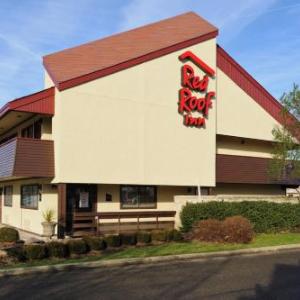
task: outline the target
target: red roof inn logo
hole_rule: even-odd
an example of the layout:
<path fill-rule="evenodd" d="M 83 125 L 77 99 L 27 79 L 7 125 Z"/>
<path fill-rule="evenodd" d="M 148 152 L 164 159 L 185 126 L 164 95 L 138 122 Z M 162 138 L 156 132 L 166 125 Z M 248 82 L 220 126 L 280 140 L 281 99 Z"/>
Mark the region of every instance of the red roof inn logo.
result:
<path fill-rule="evenodd" d="M 200 76 L 196 76 L 195 73 L 194 68 L 188 64 L 183 64 L 181 71 L 182 81 L 181 83 L 182 87 L 179 92 L 179 101 L 178 106 L 179 113 L 183 115 L 184 121 L 184 125 L 189 126 L 201 127 L 205 126 L 205 122 L 208 117 L 208 112 L 212 105 L 212 100 L 215 96 L 215 92 L 211 91 L 207 91 L 209 83 L 209 77 L 215 77 L 215 71 L 211 68 L 204 62 L 194 54 L 190 51 L 186 51 L 178 57 L 181 61 L 185 61 L 189 60 L 201 69 L 205 74 L 202 78 Z M 201 94 L 201 97 L 197 98 L 192 92 L 199 93 Z M 191 113 L 199 113 L 203 116 L 196 116 Z"/>

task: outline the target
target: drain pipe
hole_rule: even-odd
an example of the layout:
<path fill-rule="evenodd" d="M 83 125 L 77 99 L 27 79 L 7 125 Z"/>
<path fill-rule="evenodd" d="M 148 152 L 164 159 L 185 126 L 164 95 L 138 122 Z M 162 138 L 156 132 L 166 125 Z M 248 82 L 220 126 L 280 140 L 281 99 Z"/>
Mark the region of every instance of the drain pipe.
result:
<path fill-rule="evenodd" d="M 198 201 L 201 202 L 202 202 L 201 191 L 201 187 L 199 184 L 197 187 L 198 191 L 197 195 L 198 193 Z"/>

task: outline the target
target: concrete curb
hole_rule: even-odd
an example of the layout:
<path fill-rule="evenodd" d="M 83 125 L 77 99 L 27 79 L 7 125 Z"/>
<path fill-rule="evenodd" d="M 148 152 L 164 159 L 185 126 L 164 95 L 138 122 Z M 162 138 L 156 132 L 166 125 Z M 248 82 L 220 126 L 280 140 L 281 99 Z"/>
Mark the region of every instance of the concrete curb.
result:
<path fill-rule="evenodd" d="M 67 271 L 86 268 L 107 267 L 117 267 L 133 265 L 149 264 L 156 263 L 177 262 L 189 260 L 199 260 L 206 261 L 214 259 L 225 259 L 229 257 L 254 255 L 265 254 L 271 254 L 277 252 L 293 250 L 300 250 L 300 244 L 291 244 L 287 245 L 265 247 L 236 250 L 205 253 L 199 253 L 175 255 L 140 258 L 120 259 L 102 260 L 87 262 L 83 262 L 64 264 L 60 264 L 48 266 L 40 266 L 6 269 L 0 269 L 0 277 L 12 276 L 16 275 L 31 274 L 49 272 Z"/>

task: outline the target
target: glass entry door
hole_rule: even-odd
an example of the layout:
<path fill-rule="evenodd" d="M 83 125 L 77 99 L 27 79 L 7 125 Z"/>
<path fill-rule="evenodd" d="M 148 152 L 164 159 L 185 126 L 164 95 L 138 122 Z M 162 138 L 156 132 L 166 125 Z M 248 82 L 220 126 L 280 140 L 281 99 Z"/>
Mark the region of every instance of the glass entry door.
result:
<path fill-rule="evenodd" d="M 68 185 L 67 195 L 67 199 L 73 211 L 84 212 L 89 212 L 94 210 L 94 207 L 96 203 L 97 191 L 97 186 L 95 185 L 77 184 L 70 184 L 72 185 Z"/>
<path fill-rule="evenodd" d="M 66 229 L 67 232 L 72 232 L 73 228 L 73 218 L 74 214 L 84 212 L 88 213 L 89 212 L 96 212 L 97 194 L 97 185 L 89 184 L 67 184 L 67 206 Z"/>

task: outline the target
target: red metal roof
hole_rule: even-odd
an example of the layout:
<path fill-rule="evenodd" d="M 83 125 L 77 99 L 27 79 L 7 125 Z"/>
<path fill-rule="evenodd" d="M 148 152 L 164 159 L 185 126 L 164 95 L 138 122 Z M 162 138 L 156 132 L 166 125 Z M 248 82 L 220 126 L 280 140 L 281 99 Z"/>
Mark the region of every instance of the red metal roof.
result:
<path fill-rule="evenodd" d="M 158 22 L 92 42 L 45 56 L 43 60 L 44 65 L 48 73 L 59 90 L 63 90 L 119 71 L 172 52 L 201 42 L 215 37 L 218 33 L 218 29 L 193 12 L 189 12 L 181 15 Z M 280 114 L 282 107 L 280 103 L 223 49 L 217 45 L 217 66 L 233 81 L 273 117 L 273 118 L 282 124 L 282 119 Z M 290 120 L 293 122 L 294 118 L 291 116 Z"/>
<path fill-rule="evenodd" d="M 54 97 L 55 91 L 54 86 L 50 88 L 46 89 L 36 93 L 19 98 L 9 102 L 4 105 L 0 110 L 0 119 L 9 112 L 11 111 L 28 112 L 33 113 L 37 113 L 49 115 L 54 115 Z"/>
<path fill-rule="evenodd" d="M 234 82 L 262 107 L 263 109 L 282 125 L 286 125 L 290 123 L 298 122 L 295 117 L 291 114 L 289 114 L 288 119 L 284 120 L 281 115 L 282 107 L 281 103 L 277 100 L 258 82 L 240 65 L 222 48 L 217 44 L 217 67 L 219 68 Z M 293 132 L 294 136 L 300 141 L 300 136 L 298 132 Z"/>
<path fill-rule="evenodd" d="M 272 116 L 276 120 L 280 123 L 282 122 L 280 115 L 282 105 L 258 82 L 242 67 L 222 48 L 218 44 L 217 49 L 217 67 L 219 68 L 233 81 L 252 98 Z"/>
<path fill-rule="evenodd" d="M 43 61 L 45 68 L 53 81 L 59 90 L 63 90 L 113 73 L 161 56 L 215 37 L 218 35 L 218 29 L 193 12 L 189 12 L 181 15 L 135 29 L 98 40 L 76 47 L 64 50 L 50 55 L 44 56 Z"/>

